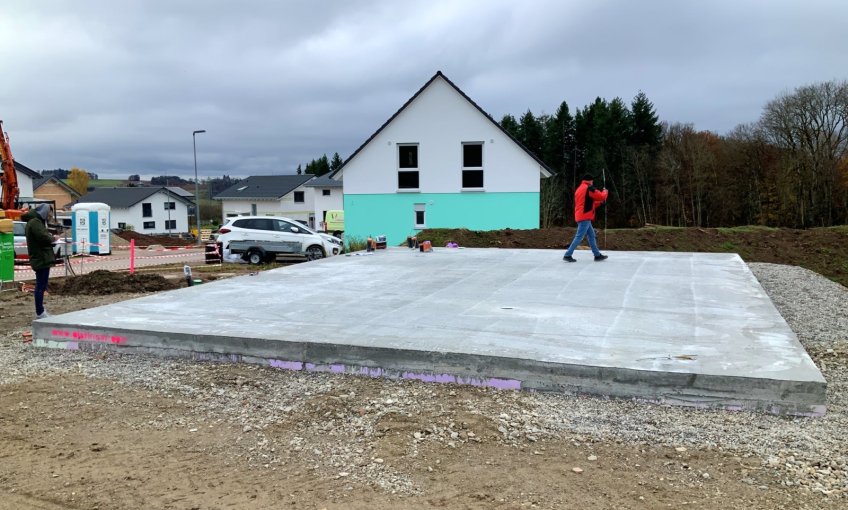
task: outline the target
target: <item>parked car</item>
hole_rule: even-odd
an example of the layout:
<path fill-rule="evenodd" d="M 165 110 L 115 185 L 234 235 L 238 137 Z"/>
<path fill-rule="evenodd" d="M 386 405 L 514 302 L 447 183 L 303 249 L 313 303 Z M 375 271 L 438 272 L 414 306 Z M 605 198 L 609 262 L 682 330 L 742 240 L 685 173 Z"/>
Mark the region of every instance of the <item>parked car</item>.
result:
<path fill-rule="evenodd" d="M 24 263 L 28 262 L 29 258 L 25 233 L 26 222 L 18 221 L 13 221 L 13 238 L 15 257 L 15 263 Z M 59 260 L 61 256 L 61 246 L 58 245 L 54 247 L 54 253 L 57 260 Z"/>
<path fill-rule="evenodd" d="M 309 261 L 340 254 L 342 250 L 342 241 L 334 236 L 317 232 L 291 219 L 283 217 L 254 216 L 229 217 L 219 230 L 218 242 L 224 253 L 240 254 L 244 260 L 254 264 L 259 264 L 275 260 L 278 254 L 299 254 L 305 256 Z"/>

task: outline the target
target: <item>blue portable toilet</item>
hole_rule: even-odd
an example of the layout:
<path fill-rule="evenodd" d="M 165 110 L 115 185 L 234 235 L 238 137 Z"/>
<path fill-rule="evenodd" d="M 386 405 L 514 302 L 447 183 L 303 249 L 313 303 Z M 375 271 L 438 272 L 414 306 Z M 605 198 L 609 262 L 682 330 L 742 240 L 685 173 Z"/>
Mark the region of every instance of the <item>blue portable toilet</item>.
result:
<path fill-rule="evenodd" d="M 72 227 L 73 253 L 109 255 L 111 253 L 110 234 L 110 206 L 103 203 L 78 203 L 72 207 Z"/>

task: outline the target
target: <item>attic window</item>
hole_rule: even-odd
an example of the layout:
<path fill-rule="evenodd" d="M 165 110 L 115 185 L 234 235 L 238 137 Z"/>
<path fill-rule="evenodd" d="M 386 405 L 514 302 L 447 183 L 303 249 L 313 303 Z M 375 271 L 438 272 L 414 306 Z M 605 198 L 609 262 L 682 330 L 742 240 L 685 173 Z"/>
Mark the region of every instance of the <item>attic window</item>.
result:
<path fill-rule="evenodd" d="M 242 191 L 248 188 L 248 186 L 244 186 L 237 188 L 237 191 Z"/>
<path fill-rule="evenodd" d="M 479 142 L 468 142 L 462 144 L 463 150 L 463 168 L 467 169 L 470 168 L 483 168 L 483 144 Z"/>
<path fill-rule="evenodd" d="M 398 146 L 399 168 L 404 169 L 418 169 L 418 145 L 399 145 Z"/>

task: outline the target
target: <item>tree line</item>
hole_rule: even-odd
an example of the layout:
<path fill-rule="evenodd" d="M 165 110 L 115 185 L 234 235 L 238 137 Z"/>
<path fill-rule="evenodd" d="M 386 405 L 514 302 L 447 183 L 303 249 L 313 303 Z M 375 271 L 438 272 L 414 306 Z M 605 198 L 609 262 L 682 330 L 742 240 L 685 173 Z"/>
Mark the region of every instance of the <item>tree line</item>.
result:
<path fill-rule="evenodd" d="M 328 159 L 327 155 L 325 154 L 318 158 L 311 160 L 304 169 L 302 165 L 298 165 L 296 172 L 298 175 L 305 174 L 311 174 L 316 176 L 320 176 L 337 170 L 342 166 L 343 162 L 338 152 L 335 152 L 332 159 Z"/>
<path fill-rule="evenodd" d="M 570 225 L 573 221 L 573 191 L 583 174 L 593 174 L 596 184 L 605 184 L 610 191 L 606 215 L 610 227 L 641 226 L 647 224 L 710 227 L 745 225 L 760 225 L 804 228 L 848 223 L 848 82 L 827 82 L 797 88 L 768 101 L 759 120 L 738 126 L 726 135 L 697 130 L 690 124 L 660 122 L 652 102 L 640 91 L 628 105 L 618 97 L 609 101 L 601 98 L 572 113 L 564 100 L 553 114 L 534 115 L 529 110 L 518 118 L 506 114 L 499 124 L 555 172 L 553 177 L 542 180 L 540 198 L 540 222 L 543 227 Z"/>
<path fill-rule="evenodd" d="M 41 170 L 40 174 L 44 177 L 55 177 L 64 180 L 69 178 L 71 173 L 74 169 L 81 170 L 75 167 L 69 170 L 61 169 L 45 170 Z M 85 171 L 88 176 L 90 180 L 94 180 L 98 179 L 98 174 L 86 171 Z"/>

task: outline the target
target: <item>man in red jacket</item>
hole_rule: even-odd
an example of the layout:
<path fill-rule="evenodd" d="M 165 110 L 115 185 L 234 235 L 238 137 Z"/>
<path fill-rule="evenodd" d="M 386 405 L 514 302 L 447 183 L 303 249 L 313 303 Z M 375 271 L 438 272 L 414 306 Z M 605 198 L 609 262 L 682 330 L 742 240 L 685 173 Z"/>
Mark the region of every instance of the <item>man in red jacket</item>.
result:
<path fill-rule="evenodd" d="M 575 192 L 575 220 L 577 224 L 577 230 L 574 238 L 562 259 L 567 262 L 576 262 L 572 255 L 577 246 L 581 243 L 584 237 L 588 237 L 589 244 L 594 255 L 594 261 L 602 261 L 608 258 L 600 252 L 597 246 L 595 233 L 592 225 L 596 209 L 606 201 L 608 196 L 608 190 L 604 189 L 600 190 L 593 186 L 593 178 L 590 174 L 586 174 Z"/>

